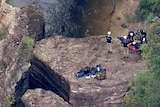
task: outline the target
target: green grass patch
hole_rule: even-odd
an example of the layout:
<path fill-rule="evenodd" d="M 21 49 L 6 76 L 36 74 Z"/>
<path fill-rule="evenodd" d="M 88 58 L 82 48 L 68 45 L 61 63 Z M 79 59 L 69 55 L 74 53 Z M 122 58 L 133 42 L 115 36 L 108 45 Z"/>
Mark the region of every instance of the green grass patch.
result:
<path fill-rule="evenodd" d="M 8 26 L 4 26 L 6 27 L 2 27 L 0 30 L 0 40 L 2 40 L 6 38 L 8 34 Z"/>
<path fill-rule="evenodd" d="M 15 97 L 12 93 L 11 95 L 8 95 L 7 98 L 7 106 L 10 107 L 11 107 L 12 103 L 13 105 L 15 101 Z"/>
<path fill-rule="evenodd" d="M 34 44 L 34 39 L 33 39 L 29 37 L 24 36 L 22 40 L 21 50 L 20 54 L 19 59 L 21 62 L 29 62 L 30 56 L 30 52 L 32 51 Z"/>
<path fill-rule="evenodd" d="M 0 32 L 0 40 L 4 39 L 6 36 L 6 34 L 2 32 Z"/>

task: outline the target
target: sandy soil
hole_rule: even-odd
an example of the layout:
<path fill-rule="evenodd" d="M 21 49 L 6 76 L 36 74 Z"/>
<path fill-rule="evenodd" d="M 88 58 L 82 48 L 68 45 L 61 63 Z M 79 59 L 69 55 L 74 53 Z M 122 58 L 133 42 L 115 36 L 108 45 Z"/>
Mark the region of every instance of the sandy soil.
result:
<path fill-rule="evenodd" d="M 131 30 L 136 30 L 142 28 L 144 28 L 143 23 L 144 22 L 136 23 L 131 23 L 129 24 L 125 18 L 125 14 L 130 13 L 134 13 L 135 10 L 138 5 L 138 1 L 140 0 L 117 0 L 116 3 L 115 12 L 112 17 L 111 22 L 111 26 L 110 28 L 112 32 L 112 35 L 115 37 L 117 37 L 121 35 L 127 35 L 128 31 Z M 127 26 L 127 28 L 123 28 L 121 25 L 123 24 Z"/>
<path fill-rule="evenodd" d="M 110 107 L 112 106 L 107 106 L 107 104 L 117 101 L 121 103 L 122 98 L 125 94 L 128 88 L 127 83 L 128 79 L 133 78 L 136 76 L 136 71 L 145 67 L 145 62 L 139 58 L 141 57 L 130 50 L 129 58 L 123 58 L 123 48 L 117 39 L 113 39 L 113 43 L 112 45 L 113 49 L 113 53 L 112 54 L 108 53 L 108 51 L 105 36 L 104 35 L 100 36 L 95 36 L 84 38 L 78 39 L 70 38 L 58 37 L 54 37 L 42 40 L 36 45 L 33 54 L 39 59 L 43 62 L 47 64 L 57 73 L 63 76 L 70 84 L 71 95 L 74 93 L 78 94 L 81 93 L 85 93 L 86 95 L 96 93 L 98 93 L 93 95 L 95 99 L 97 94 L 101 97 L 98 97 L 98 101 L 101 101 L 101 105 L 103 102 L 105 106 L 94 106 L 97 107 Z M 93 67 L 94 66 L 98 64 L 102 64 L 103 68 L 107 69 L 107 74 L 106 72 L 107 79 L 100 81 L 91 78 L 88 80 L 83 77 L 78 79 L 75 75 L 78 70 L 87 66 Z M 104 94 L 103 95 L 98 92 L 97 89 L 100 89 L 100 92 Z M 119 97 L 116 99 L 112 100 L 113 97 Z M 103 100 L 107 98 L 110 98 L 106 101 Z M 81 90 L 85 90 L 84 92 Z M 114 107 L 118 107 L 120 106 L 116 106 Z M 75 99 L 70 98 L 73 100 Z M 89 99 L 89 97 L 86 98 Z M 85 106 L 80 106 L 83 107 Z"/>

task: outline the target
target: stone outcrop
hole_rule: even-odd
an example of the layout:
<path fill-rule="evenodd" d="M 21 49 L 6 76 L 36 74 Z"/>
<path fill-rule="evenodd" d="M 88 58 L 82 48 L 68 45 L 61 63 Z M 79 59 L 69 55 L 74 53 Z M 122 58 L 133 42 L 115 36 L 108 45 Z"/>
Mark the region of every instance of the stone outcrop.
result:
<path fill-rule="evenodd" d="M 17 21 L 15 19 L 16 13 L 19 12 L 19 8 L 14 8 L 11 6 L 6 4 L 2 6 L 4 7 L 2 8 L 1 6 L 0 11 L 1 12 L 0 15 L 1 16 L 0 23 L 0 31 L 5 30 L 4 34 L 4 38 L 0 41 L 0 66 L 1 70 L 0 77 L 0 106 L 5 107 L 6 107 L 7 97 L 14 92 L 15 80 L 17 81 L 16 78 L 20 75 L 16 75 L 15 77 L 16 72 L 14 73 L 11 71 L 13 70 L 15 66 L 14 61 L 15 61 L 18 54 L 17 52 L 16 52 L 19 47 L 18 45 L 15 49 L 16 44 L 12 42 L 12 38 L 10 34 L 12 34 L 14 27 L 15 26 L 17 25 Z"/>
<path fill-rule="evenodd" d="M 36 58 L 37 57 L 32 57 L 31 62 L 31 66 L 28 71 L 30 75 L 29 82 L 29 88 L 42 88 L 46 90 L 50 90 L 54 92 L 60 96 L 66 101 L 69 102 L 69 97 L 70 89 L 69 82 L 65 80 L 65 78 L 57 73 L 55 70 L 55 72 L 52 70 L 50 68 L 47 64 L 45 64 L 41 61 Z"/>
<path fill-rule="evenodd" d="M 107 47 L 105 41 L 105 36 L 94 37 L 86 38 L 79 39 L 67 38 L 60 36 L 50 38 L 37 42 L 36 46 L 35 46 L 31 61 L 31 67 L 28 62 L 26 63 L 19 63 L 19 55 L 21 52 L 21 45 L 23 36 L 29 36 L 37 40 L 41 40 L 44 36 L 44 27 L 43 16 L 36 6 L 31 6 L 20 9 L 7 5 L 3 7 L 7 15 L 0 14 L 4 20 L 0 20 L 0 27 L 6 25 L 8 27 L 7 36 L 4 40 L 0 41 L 0 53 L 1 67 L 3 68 L 0 72 L 0 106 L 6 107 L 7 97 L 11 95 L 15 92 L 15 97 L 16 102 L 13 106 L 17 107 L 30 106 L 34 106 L 45 105 L 49 103 L 51 107 L 60 107 L 59 105 L 71 107 L 91 107 L 89 106 L 98 107 L 122 107 L 122 100 L 129 88 L 127 84 L 127 79 L 135 75 L 135 70 L 141 68 L 145 65 L 143 61 L 139 60 L 139 56 L 131 52 L 129 59 L 123 60 L 122 57 L 122 48 L 116 39 L 113 42 L 113 53 L 111 54 L 107 53 Z M 107 69 L 107 79 L 100 81 L 92 78 L 88 80 L 84 78 L 76 78 L 75 75 L 76 72 L 83 67 L 88 66 L 94 66 L 97 64 L 102 64 L 103 67 Z M 59 31 L 64 31 L 69 32 L 70 25 L 66 24 L 68 26 L 63 29 L 60 25 Z M 46 89 L 44 90 L 27 90 L 30 89 L 34 89 L 37 88 L 41 88 Z M 21 102 L 21 98 L 23 95 L 24 106 Z M 56 94 L 50 92 L 45 90 L 50 90 Z M 56 100 L 55 104 L 52 99 Z M 77 34 L 77 30 L 73 29 Z M 42 97 L 44 95 L 44 99 Z M 43 99 L 42 101 L 39 99 Z M 47 102 L 45 100 L 48 99 Z"/>
<path fill-rule="evenodd" d="M 131 52 L 129 59 L 123 60 L 122 58 L 123 53 L 122 49 L 124 49 L 119 45 L 117 40 L 114 40 L 113 50 L 112 54 L 107 53 L 107 47 L 105 41 L 105 36 L 94 37 L 86 38 L 79 39 L 67 38 L 60 36 L 49 38 L 41 41 L 37 43 L 34 50 L 33 55 L 30 71 L 31 75 L 36 79 L 38 75 L 41 80 L 37 79 L 40 83 L 41 85 L 43 81 L 47 82 L 50 86 L 54 86 L 55 90 L 57 91 L 57 95 L 61 96 L 64 100 L 70 103 L 70 106 L 77 107 L 88 107 L 92 106 L 99 107 L 122 107 L 122 100 L 129 88 L 127 84 L 127 79 L 135 75 L 135 70 L 141 68 L 145 66 L 144 62 L 138 60 L 139 56 Z M 94 66 L 97 64 L 102 64 L 103 67 L 107 69 L 107 79 L 105 80 L 99 81 L 92 78 L 88 80 L 84 78 L 76 78 L 75 73 L 83 67 L 88 66 Z"/>
<path fill-rule="evenodd" d="M 40 40 L 44 38 L 45 31 L 44 24 L 44 17 L 42 13 L 39 8 L 35 5 L 29 5 L 29 6 L 22 8 L 21 11 L 22 14 L 27 15 L 27 18 L 24 20 L 27 20 L 26 26 L 27 32 L 28 30 L 28 35 L 26 36 L 29 36 L 33 38 L 37 41 L 38 40 Z"/>
<path fill-rule="evenodd" d="M 21 9 L 19 8 L 13 7 L 7 4 L 4 4 L 0 11 L 3 14 L 1 14 L 0 27 L 1 29 L 6 28 L 6 31 L 4 39 L 0 41 L 0 46 L 1 44 L 0 51 L 0 65 L 1 69 L 0 78 L 0 103 L 2 107 L 6 107 L 6 103 L 7 99 L 6 97 L 11 96 L 9 95 L 14 94 L 16 83 L 18 82 L 22 75 L 24 71 L 26 71 L 30 65 L 29 66 L 29 62 L 26 62 L 22 63 L 19 56 L 20 56 L 22 48 L 22 38 L 25 36 L 29 36 L 36 40 L 38 40 L 42 39 L 44 33 L 43 26 L 44 28 L 44 23 L 42 14 L 38 10 L 38 8 L 33 8 L 36 6 L 30 6 L 30 8 L 25 8 Z M 30 25 L 30 23 L 33 23 L 31 24 L 36 25 L 36 28 Z M 31 22 L 31 20 L 34 19 L 34 23 L 33 21 Z M 30 30 L 33 28 L 35 30 Z M 27 87 L 28 87 L 27 83 L 26 86 Z"/>
<path fill-rule="evenodd" d="M 67 107 L 69 106 L 68 103 L 67 103 L 61 98 L 57 95 L 50 91 L 48 91 L 41 89 L 35 89 L 33 90 L 27 90 L 27 91 L 23 97 L 22 98 L 23 101 L 25 105 L 25 107 Z"/>

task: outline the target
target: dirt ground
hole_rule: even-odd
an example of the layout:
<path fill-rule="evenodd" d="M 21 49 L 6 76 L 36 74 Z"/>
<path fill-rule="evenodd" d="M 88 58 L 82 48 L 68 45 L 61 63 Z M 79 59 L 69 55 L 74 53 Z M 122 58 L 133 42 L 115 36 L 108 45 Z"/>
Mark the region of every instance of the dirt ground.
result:
<path fill-rule="evenodd" d="M 68 82 L 69 80 L 71 93 L 72 94 L 76 93 L 77 95 L 84 94 L 85 92 L 86 96 L 93 96 L 93 98 L 98 98 L 96 99 L 105 105 L 103 106 L 94 106 L 97 107 L 114 107 L 112 106 L 108 106 L 107 104 L 118 102 L 122 103 L 122 100 L 123 96 L 127 93 L 128 89 L 128 80 L 135 77 L 138 70 L 142 69 L 146 66 L 144 61 L 142 60 L 140 56 L 135 53 L 131 51 L 130 50 L 129 58 L 124 58 L 123 53 L 123 48 L 117 38 L 113 38 L 113 45 L 112 43 L 113 50 L 112 54 L 108 52 L 108 47 L 106 43 L 106 40 L 104 35 L 100 36 L 95 36 L 84 38 L 79 39 L 59 37 L 54 37 L 42 40 L 35 47 L 33 54 L 39 59 L 46 64 L 51 67 L 51 69 L 60 75 L 62 75 Z M 80 78 L 75 77 L 76 72 L 83 68 L 87 66 L 92 67 L 96 65 L 101 64 L 103 68 L 104 68 L 108 71 L 106 73 L 107 79 L 100 81 L 92 78 L 88 79 L 84 77 Z M 86 99 L 90 100 L 90 97 L 86 97 Z M 73 98 L 71 97 L 70 99 L 74 100 L 74 96 Z M 104 100 L 104 99 L 108 99 L 109 100 Z M 119 106 L 114 106 L 117 107 L 121 107 Z M 81 90 L 86 90 L 84 91 Z M 101 96 L 99 97 L 96 96 Z"/>
<path fill-rule="evenodd" d="M 111 22 L 111 28 L 110 28 L 113 36 L 115 37 L 113 41 L 113 53 L 111 54 L 110 55 L 107 51 L 107 47 L 105 37 L 104 35 L 96 37 L 92 37 L 87 39 L 83 38 L 83 39 L 75 39 L 66 40 L 68 39 L 57 40 L 53 38 L 52 40 L 43 40 L 37 45 L 35 50 L 36 54 L 40 57 L 42 61 L 47 62 L 51 65 L 52 69 L 56 69 L 56 67 L 59 72 L 59 70 L 64 73 L 64 78 L 66 75 L 66 78 L 71 80 L 71 82 L 76 83 L 84 83 L 75 88 L 78 91 L 83 88 L 91 89 L 93 87 L 108 89 L 108 88 L 115 89 L 112 94 L 110 98 L 114 97 L 115 96 L 121 96 L 122 93 L 121 90 L 117 88 L 120 87 L 124 88 L 122 84 L 128 80 L 130 78 L 136 76 L 136 72 L 137 70 L 145 67 L 146 66 L 144 61 L 140 58 L 140 56 L 130 51 L 130 55 L 128 59 L 124 59 L 123 56 L 123 49 L 116 37 L 120 35 L 126 35 L 129 29 L 137 30 L 139 28 L 143 28 L 143 23 L 140 23 L 128 24 L 124 17 L 124 14 L 128 12 L 132 12 L 132 10 L 134 10 L 137 5 L 137 0 L 118 0 L 118 4 L 116 6 L 115 12 L 113 15 Z M 94 66 L 97 64 L 102 64 L 103 67 L 107 69 L 107 79 L 102 81 L 97 81 L 93 79 L 87 80 L 84 78 L 77 79 L 75 76 L 76 71 L 86 66 Z M 125 28 L 124 28 L 120 25 L 125 24 L 129 26 Z M 58 49 L 53 46 L 57 46 L 58 43 Z M 54 64 L 55 60 L 59 62 Z M 107 98 L 110 95 L 106 95 Z M 62 66 L 60 68 L 60 65 L 64 65 Z M 118 95 L 113 95 L 116 93 Z M 65 71 L 69 71 L 70 72 L 65 72 Z M 73 87 L 75 87 L 74 85 L 73 83 Z M 58 58 L 60 59 L 55 59 Z M 70 74 L 72 75 L 67 75 Z"/>
<path fill-rule="evenodd" d="M 141 58 L 140 56 L 131 51 L 130 50 L 129 58 L 123 59 L 123 48 L 119 41 L 118 42 L 117 36 L 122 35 L 127 35 L 129 29 L 134 29 L 141 28 L 138 23 L 132 24 L 128 24 L 124 17 L 124 14 L 129 11 L 130 12 L 136 8 L 131 8 L 137 6 L 137 0 L 119 0 L 114 14 L 112 18 L 111 29 L 112 35 L 114 36 L 113 41 L 113 45 L 112 43 L 113 50 L 112 54 L 108 53 L 108 47 L 107 47 L 105 35 L 94 36 L 90 37 L 77 39 L 73 38 L 67 38 L 59 36 L 53 37 L 46 39 L 42 40 L 36 44 L 33 54 L 40 60 L 49 66 L 52 70 L 61 75 L 67 80 L 70 84 L 71 95 L 77 94 L 77 96 L 73 96 L 69 99 L 75 100 L 80 94 L 85 94 L 87 101 L 91 99 L 90 105 L 93 101 L 92 98 L 96 98 L 95 102 L 100 101 L 98 102 L 105 105 L 101 106 L 94 106 L 97 107 L 113 107 L 107 105 L 112 104 L 121 103 L 124 95 L 128 92 L 128 80 L 135 77 L 138 70 L 145 68 L 146 64 Z M 107 69 L 107 79 L 101 81 L 91 78 L 87 80 L 85 77 L 79 78 L 75 77 L 76 72 L 83 68 L 87 66 L 93 67 L 98 64 L 102 64 L 103 68 Z M 122 24 L 128 25 L 128 28 L 122 28 Z M 85 99 L 84 95 L 81 99 Z M 91 98 L 86 96 L 93 96 Z M 115 107 L 121 107 L 116 105 Z M 77 102 L 81 102 L 80 100 Z M 85 106 L 80 106 L 83 107 Z"/>
<path fill-rule="evenodd" d="M 116 3 L 115 12 L 112 17 L 111 22 L 110 30 L 111 30 L 113 36 L 116 37 L 120 36 L 121 35 L 127 35 L 127 34 L 129 30 L 133 30 L 135 31 L 139 29 L 144 29 L 144 22 L 134 23 L 128 23 L 125 17 L 125 15 L 130 14 L 130 13 L 134 15 L 134 12 L 138 5 L 139 0 L 117 0 Z M 126 25 L 126 28 L 123 28 L 122 25 Z"/>

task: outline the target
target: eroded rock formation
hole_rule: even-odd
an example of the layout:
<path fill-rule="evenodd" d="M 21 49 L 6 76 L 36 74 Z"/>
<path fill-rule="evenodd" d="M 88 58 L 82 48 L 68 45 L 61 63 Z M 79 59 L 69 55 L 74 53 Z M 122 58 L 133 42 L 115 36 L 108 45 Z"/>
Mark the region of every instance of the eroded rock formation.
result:
<path fill-rule="evenodd" d="M 0 58 L 1 62 L 0 65 L 2 72 L 1 70 L 0 79 L 0 88 L 1 92 L 0 97 L 0 106 L 5 107 L 7 106 L 6 103 L 8 99 L 7 97 L 10 97 L 10 95 L 14 94 L 16 84 L 22 76 L 23 72 L 27 70 L 29 66 L 29 62 L 26 62 L 20 61 L 20 55 L 22 52 L 22 39 L 24 36 L 28 36 L 33 38 L 34 39 L 38 40 L 42 39 L 44 32 L 43 27 L 44 23 L 42 14 L 37 10 L 39 9 L 34 7 L 36 6 L 30 6 L 30 8 L 24 8 L 22 9 L 13 7 L 7 4 L 4 4 L 3 8 L 1 8 L 2 18 L 0 22 L 0 28 L 6 28 L 6 31 L 5 36 L 0 42 L 1 47 L 0 48 Z M 28 26 L 31 27 L 30 24 L 31 23 L 34 25 L 37 25 L 35 30 L 34 31 L 29 29 Z M 34 19 L 34 22 L 31 22 L 31 20 Z M 24 87 L 28 87 L 27 83 L 26 86 Z M 36 22 L 35 20 L 36 18 Z"/>
<path fill-rule="evenodd" d="M 125 95 L 128 90 L 127 79 L 135 75 L 135 68 L 137 69 L 142 68 L 145 64 L 141 61 L 137 61 L 138 55 L 131 53 L 129 60 L 123 60 L 122 57 L 123 53 L 122 49 L 124 49 L 119 45 L 117 40 L 114 40 L 113 50 L 113 54 L 107 54 L 107 47 L 105 41 L 105 36 L 94 37 L 86 38 L 79 39 L 67 38 L 60 36 L 49 38 L 41 41 L 36 44 L 33 54 L 33 62 L 31 66 L 30 72 L 35 79 L 38 78 L 35 76 L 43 72 L 45 74 L 41 74 L 41 78 L 43 81 L 47 81 L 50 85 L 54 86 L 55 84 L 62 85 L 62 87 L 55 87 L 59 93 L 63 95 L 58 94 L 63 98 L 70 103 L 70 106 L 77 107 L 88 107 L 92 106 L 99 107 L 111 107 L 113 106 L 118 107 L 122 107 L 122 99 Z M 103 67 L 107 69 L 107 79 L 100 81 L 93 79 L 86 80 L 85 78 L 76 78 L 75 73 L 83 67 L 88 66 L 94 66 L 97 64 L 102 64 Z M 66 100 L 65 95 L 67 95 L 69 100 Z M 48 71 L 51 72 L 48 76 Z M 66 82 L 68 84 L 65 87 Z M 65 91 L 67 94 L 63 94 Z M 44 66 L 38 66 L 43 65 Z M 57 84 L 56 81 L 54 81 L 57 80 Z M 37 62 L 42 62 L 40 63 Z M 64 89 L 59 89 L 62 88 Z"/>
<path fill-rule="evenodd" d="M 120 107 L 122 106 L 122 100 L 129 88 L 127 84 L 127 79 L 134 76 L 136 70 L 145 66 L 144 62 L 138 59 L 139 56 L 131 52 L 129 59 L 125 60 L 122 59 L 123 52 L 122 48 L 116 39 L 114 39 L 113 44 L 113 54 L 108 54 L 106 45 L 105 36 L 99 36 L 77 39 L 71 38 L 67 38 L 60 36 L 53 37 L 39 41 L 36 45 L 33 53 L 31 62 L 31 66 L 29 68 L 29 63 L 19 63 L 19 54 L 21 50 L 21 41 L 24 35 L 29 36 L 35 39 L 35 40 L 39 40 L 43 38 L 44 28 L 43 21 L 43 17 L 39 10 L 35 7 L 31 7 L 21 8 L 23 9 L 8 7 L 11 15 L 7 16 L 7 22 L 3 21 L 3 24 L 9 24 L 8 37 L 0 42 L 1 46 L 0 51 L 2 65 L 4 69 L 0 76 L 0 103 L 2 107 L 6 107 L 6 97 L 15 92 L 16 101 L 15 106 L 20 107 L 24 106 L 21 102 L 22 95 L 25 106 L 34 106 L 45 105 L 49 102 L 51 107 L 57 106 L 58 102 L 62 105 L 74 107 Z M 97 64 L 102 64 L 103 67 L 107 69 L 107 79 L 100 81 L 92 78 L 88 80 L 84 78 L 76 78 L 75 75 L 76 72 L 83 67 L 88 66 L 94 66 Z M 50 92 L 42 90 L 27 90 L 28 89 L 33 89 L 36 88 L 42 88 L 54 92 L 57 96 Z M 43 102 L 44 100 L 50 98 L 51 98 L 48 102 Z M 53 99 L 55 99 L 56 103 L 52 103 Z M 17 82 L 17 85 L 15 89 L 14 88 Z M 37 97 L 38 101 L 35 99 Z M 24 73 L 24 71 L 28 71 Z M 32 101 L 34 104 L 32 105 Z"/>

